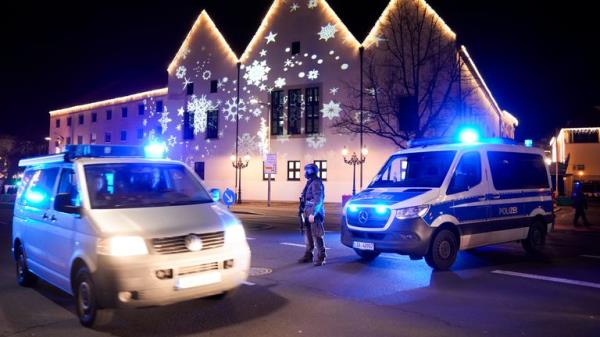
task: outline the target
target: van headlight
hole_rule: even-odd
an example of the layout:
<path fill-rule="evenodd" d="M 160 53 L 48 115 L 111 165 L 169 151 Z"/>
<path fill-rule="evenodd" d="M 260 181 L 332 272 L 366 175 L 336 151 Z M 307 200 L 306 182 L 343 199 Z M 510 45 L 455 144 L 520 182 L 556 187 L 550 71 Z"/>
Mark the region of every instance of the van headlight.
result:
<path fill-rule="evenodd" d="M 240 223 L 236 224 L 230 225 L 225 228 L 225 244 L 228 245 L 236 244 L 241 243 L 246 241 L 245 231 L 243 226 Z"/>
<path fill-rule="evenodd" d="M 98 254 L 116 256 L 125 256 L 148 255 L 148 250 L 146 244 L 143 238 L 136 236 L 118 236 L 99 240 L 98 239 L 97 250 Z"/>
<path fill-rule="evenodd" d="M 407 219 L 420 217 L 424 217 L 427 213 L 429 210 L 429 205 L 420 205 L 422 206 L 417 206 L 398 209 L 396 211 L 396 218 L 399 219 Z"/>

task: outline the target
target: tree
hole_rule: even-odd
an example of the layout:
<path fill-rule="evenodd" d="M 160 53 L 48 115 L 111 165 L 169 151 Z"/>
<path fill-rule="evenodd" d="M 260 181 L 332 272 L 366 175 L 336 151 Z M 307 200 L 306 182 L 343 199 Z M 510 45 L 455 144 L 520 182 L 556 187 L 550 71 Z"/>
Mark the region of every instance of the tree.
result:
<path fill-rule="evenodd" d="M 454 34 L 447 29 L 442 21 L 423 1 L 415 0 L 400 1 L 397 8 L 392 10 L 380 27 L 380 36 L 372 37 L 371 44 L 365 50 L 363 71 L 364 81 L 364 94 L 363 120 L 361 124 L 360 109 L 355 99 L 352 104 L 344 107 L 344 111 L 334 125 L 342 133 L 358 133 L 362 130 L 365 134 L 372 134 L 389 140 L 403 149 L 410 139 L 428 136 L 443 136 L 457 116 L 456 111 L 464 111 L 464 104 L 476 86 L 471 76 L 461 76 L 462 63 Z M 351 85 L 350 91 L 357 98 L 361 93 L 361 89 Z"/>

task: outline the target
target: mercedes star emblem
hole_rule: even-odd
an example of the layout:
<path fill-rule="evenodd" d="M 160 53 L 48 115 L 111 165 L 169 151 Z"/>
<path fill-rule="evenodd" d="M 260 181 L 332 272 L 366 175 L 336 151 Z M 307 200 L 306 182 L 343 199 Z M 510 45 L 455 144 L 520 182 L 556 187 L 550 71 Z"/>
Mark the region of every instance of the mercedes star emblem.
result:
<path fill-rule="evenodd" d="M 201 238 L 196 235 L 192 234 L 191 234 L 185 237 L 185 246 L 186 246 L 188 250 L 195 252 L 195 251 L 199 251 L 202 249 L 203 245 Z"/>

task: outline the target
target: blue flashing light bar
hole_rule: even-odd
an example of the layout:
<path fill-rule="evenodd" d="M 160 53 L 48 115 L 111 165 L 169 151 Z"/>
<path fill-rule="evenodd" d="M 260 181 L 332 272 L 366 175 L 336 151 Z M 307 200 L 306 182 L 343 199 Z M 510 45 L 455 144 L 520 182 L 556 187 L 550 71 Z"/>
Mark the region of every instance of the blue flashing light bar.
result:
<path fill-rule="evenodd" d="M 473 144 L 477 143 L 484 144 L 500 144 L 515 145 L 516 143 L 514 140 L 506 138 L 483 138 L 473 143 L 465 143 L 458 141 L 455 138 L 443 137 L 441 138 L 425 138 L 412 140 L 408 142 L 409 148 L 425 147 L 437 145 L 460 144 Z"/>
<path fill-rule="evenodd" d="M 71 159 L 83 157 L 143 157 L 144 155 L 140 147 L 134 146 L 130 146 L 114 145 L 110 146 L 100 145 L 82 145 L 67 145 L 65 151 L 65 159 Z"/>
<path fill-rule="evenodd" d="M 460 131 L 458 138 L 458 140 L 462 143 L 470 144 L 479 142 L 480 137 L 479 133 L 476 129 L 472 128 L 465 128 Z"/>
<path fill-rule="evenodd" d="M 161 142 L 152 142 L 144 146 L 144 154 L 146 158 L 159 159 L 165 158 L 165 155 L 167 151 L 167 147 L 165 143 Z"/>
<path fill-rule="evenodd" d="M 527 147 L 531 147 L 533 146 L 533 142 L 532 139 L 525 139 L 524 141 L 524 145 Z"/>

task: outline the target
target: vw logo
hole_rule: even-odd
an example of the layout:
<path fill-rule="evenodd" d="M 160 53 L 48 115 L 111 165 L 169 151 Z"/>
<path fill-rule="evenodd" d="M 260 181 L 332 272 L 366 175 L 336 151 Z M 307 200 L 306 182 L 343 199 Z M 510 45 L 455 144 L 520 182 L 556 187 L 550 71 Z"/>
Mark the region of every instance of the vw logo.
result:
<path fill-rule="evenodd" d="M 363 210 L 358 215 L 358 219 L 359 223 L 364 224 L 366 223 L 369 217 L 367 211 Z"/>
<path fill-rule="evenodd" d="M 201 238 L 196 235 L 192 234 L 191 234 L 185 237 L 185 245 L 187 249 L 193 252 L 202 250 L 203 244 Z"/>

